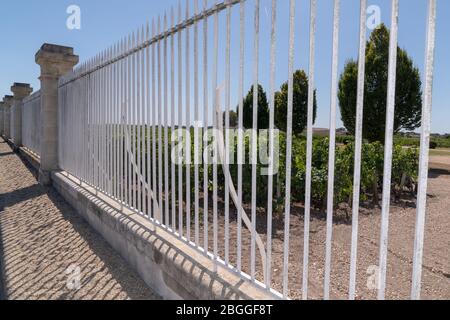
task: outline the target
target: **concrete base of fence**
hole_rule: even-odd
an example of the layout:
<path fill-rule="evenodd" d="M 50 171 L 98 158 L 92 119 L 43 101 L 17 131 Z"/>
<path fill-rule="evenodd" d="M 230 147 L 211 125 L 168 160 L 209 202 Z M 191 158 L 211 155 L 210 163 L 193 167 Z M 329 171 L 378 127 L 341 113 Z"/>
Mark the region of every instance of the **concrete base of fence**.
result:
<path fill-rule="evenodd" d="M 78 181 L 64 172 L 52 173 L 53 187 L 66 199 L 91 226 L 105 238 L 108 242 L 130 265 L 155 292 L 166 299 L 191 299 L 210 300 L 227 299 L 264 300 L 276 298 L 272 294 L 257 287 L 249 281 L 226 269 L 219 267 L 217 272 L 213 271 L 214 267 L 213 262 L 187 244 L 163 229 L 155 226 L 145 218 L 127 209 L 121 208 L 120 204 L 103 194 L 99 193 L 94 189 Z"/>
<path fill-rule="evenodd" d="M 17 148 L 12 140 L 12 139 L 4 137 L 3 138 L 3 139 L 10 147 L 14 152 L 17 152 L 18 150 L 18 148 Z"/>

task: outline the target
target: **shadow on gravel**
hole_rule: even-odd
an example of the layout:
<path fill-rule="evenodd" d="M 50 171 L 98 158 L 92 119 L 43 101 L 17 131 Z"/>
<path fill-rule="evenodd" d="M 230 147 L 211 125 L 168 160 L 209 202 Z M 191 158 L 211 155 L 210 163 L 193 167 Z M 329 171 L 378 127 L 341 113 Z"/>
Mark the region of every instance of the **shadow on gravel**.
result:
<path fill-rule="evenodd" d="M 0 153 L 0 157 L 9 156 L 15 154 L 12 152 L 9 152 L 5 153 Z"/>
<path fill-rule="evenodd" d="M 450 171 L 445 169 L 431 169 L 429 173 L 429 178 L 431 179 L 435 179 L 441 177 L 439 176 L 443 176 L 450 175 Z"/>
<path fill-rule="evenodd" d="M 4 273 L 3 258 L 2 258 L 4 255 L 3 245 L 3 241 L 0 241 L 0 301 L 2 300 L 6 300 L 6 294 L 4 284 Z M 2 229 L 0 227 L 0 240 L 3 239 L 2 233 Z"/>
<path fill-rule="evenodd" d="M 47 193 L 38 185 L 33 185 L 33 186 L 21 189 L 8 193 L 0 194 L 1 199 L 0 202 L 0 211 L 3 211 L 5 208 L 13 206 L 19 203 L 27 201 L 41 196 Z"/>
<path fill-rule="evenodd" d="M 37 183 L 32 186 L 0 195 L 0 216 L 6 208 L 42 196 L 47 196 L 59 212 L 54 214 L 46 210 L 55 210 L 50 207 L 43 209 L 32 205 L 26 206 L 22 212 L 18 212 L 13 221 L 5 219 L 0 220 L 0 300 L 13 299 L 17 297 L 26 300 L 30 299 L 35 300 L 106 300 L 121 299 L 125 296 L 132 300 L 158 299 L 139 277 L 96 231 L 92 229 L 58 193 L 52 188 L 43 187 Z M 77 291 L 67 289 L 68 276 L 65 272 L 72 263 L 81 267 L 81 289 Z M 23 226 L 28 226 L 32 229 L 22 236 Z M 27 168 L 36 176 L 35 170 L 21 159 Z M 23 250 L 29 250 L 24 261 L 24 255 Z M 23 236 L 27 236 L 27 243 L 23 242 Z M 8 271 L 7 282 L 4 277 Z M 30 247 L 28 243 L 37 244 Z"/>

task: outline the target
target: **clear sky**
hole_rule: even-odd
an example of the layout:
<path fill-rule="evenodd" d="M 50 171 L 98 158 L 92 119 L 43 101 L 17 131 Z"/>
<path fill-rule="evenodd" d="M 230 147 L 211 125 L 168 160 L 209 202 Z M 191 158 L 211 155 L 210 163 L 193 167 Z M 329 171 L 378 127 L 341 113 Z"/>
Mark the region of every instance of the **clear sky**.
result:
<path fill-rule="evenodd" d="M 0 53 L 0 95 L 10 94 L 9 88 L 13 82 L 30 82 L 35 89 L 39 89 L 39 68 L 34 61 L 34 55 L 43 42 L 72 46 L 80 57 L 80 61 L 84 61 L 117 41 L 154 17 L 164 13 L 172 5 L 178 5 L 178 0 L 157 1 L 153 0 L 24 0 L 20 1 L 0 1 L 0 38 L 2 42 Z M 433 131 L 440 133 L 450 132 L 450 0 L 438 0 L 437 40 L 433 111 Z M 318 0 L 316 68 L 316 87 L 318 91 L 318 116 L 315 127 L 328 127 L 329 117 L 331 67 L 331 52 L 332 0 Z M 407 50 L 417 66 L 422 72 L 424 63 L 425 28 L 427 8 L 427 0 L 400 0 L 400 17 L 399 46 Z M 342 4 L 340 56 L 340 71 L 348 59 L 356 57 L 358 48 L 358 28 L 359 0 L 341 0 Z M 308 71 L 309 15 L 309 0 L 297 0 L 296 29 L 296 56 L 295 67 Z M 277 65 L 277 87 L 287 79 L 288 8 L 289 0 L 278 0 Z M 270 28 L 270 16 L 271 0 L 261 0 L 261 47 L 260 66 L 261 82 L 268 91 Z M 66 28 L 67 7 L 74 4 L 81 8 L 81 30 L 70 30 Z M 232 50 L 233 70 L 237 70 L 235 63 L 238 59 L 238 7 L 233 10 L 232 30 L 233 38 Z M 390 22 L 390 0 L 368 0 L 369 5 L 378 5 L 381 10 L 381 20 L 389 26 Z M 251 41 L 246 49 L 246 91 L 251 84 L 252 45 Z M 252 33 L 253 0 L 247 0 L 246 34 Z M 237 81 L 233 81 L 233 103 L 237 103 Z M 219 71 L 219 83 L 224 74 L 222 67 Z M 237 74 L 232 73 L 232 80 L 237 79 Z M 220 24 L 222 29 L 224 20 L 222 15 Z M 221 32 L 221 40 L 225 35 Z M 210 5 L 214 2 L 209 0 Z"/>

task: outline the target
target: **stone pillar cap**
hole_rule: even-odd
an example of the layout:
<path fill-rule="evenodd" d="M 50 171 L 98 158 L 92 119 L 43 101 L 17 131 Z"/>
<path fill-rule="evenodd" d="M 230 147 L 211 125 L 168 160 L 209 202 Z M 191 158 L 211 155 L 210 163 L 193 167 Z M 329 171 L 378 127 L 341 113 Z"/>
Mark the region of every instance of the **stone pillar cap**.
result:
<path fill-rule="evenodd" d="M 4 105 L 8 107 L 9 105 L 10 107 L 12 100 L 13 102 L 14 97 L 10 95 L 5 95 L 3 99 Z"/>
<path fill-rule="evenodd" d="M 42 74 L 43 75 L 58 77 L 63 75 L 72 70 L 73 66 L 75 66 L 79 61 L 79 57 L 76 55 L 74 55 L 74 49 L 70 47 L 62 46 L 51 44 L 46 43 L 41 46 L 40 50 L 36 53 L 35 58 L 36 63 L 41 66 Z"/>
<path fill-rule="evenodd" d="M 12 87 L 11 86 L 11 90 L 14 94 L 14 98 L 20 100 L 28 96 L 33 92 L 33 88 L 30 87 L 30 84 L 22 83 L 14 83 Z"/>

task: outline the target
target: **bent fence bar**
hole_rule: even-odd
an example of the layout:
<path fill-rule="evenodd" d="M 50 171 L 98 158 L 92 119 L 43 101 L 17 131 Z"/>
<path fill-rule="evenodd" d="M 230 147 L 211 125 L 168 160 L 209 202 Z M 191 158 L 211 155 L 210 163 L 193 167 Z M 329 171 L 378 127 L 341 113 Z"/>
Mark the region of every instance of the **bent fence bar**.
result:
<path fill-rule="evenodd" d="M 184 11 L 180 6 L 129 35 L 61 78 L 59 85 L 59 167 L 153 222 L 166 229 L 214 261 L 217 268 L 228 268 L 280 297 L 290 298 L 293 290 L 290 275 L 301 272 L 301 294 L 304 300 L 309 298 L 309 259 L 313 131 L 313 97 L 315 72 L 316 0 L 310 0 L 309 85 L 304 229 L 302 270 L 293 270 L 290 258 L 290 250 L 293 114 L 293 80 L 296 42 L 301 40 L 296 29 L 297 15 L 295 0 L 289 0 L 289 19 L 281 20 L 277 16 L 279 1 L 271 0 L 269 69 L 262 71 L 269 80 L 269 171 L 266 207 L 262 208 L 257 204 L 258 138 L 256 131 L 244 137 L 243 112 L 244 84 L 250 81 L 256 89 L 260 81 L 262 68 L 261 26 L 260 21 L 260 0 L 226 0 L 209 7 L 206 0 L 200 6 L 196 0 L 192 9 L 188 0 Z M 436 0 L 428 0 L 427 32 L 419 187 L 411 298 L 420 299 L 426 199 L 435 38 Z M 392 0 L 391 32 L 390 45 L 382 215 L 379 261 L 380 265 L 378 299 L 385 299 L 394 117 L 399 0 Z M 284 227 L 281 234 L 284 242 L 282 270 L 275 270 L 272 245 L 274 230 L 273 222 L 276 175 L 274 168 L 275 149 L 274 120 L 275 80 L 278 74 L 288 78 L 288 94 L 285 179 Z M 362 136 L 364 97 L 367 0 L 360 0 L 359 66 L 357 96 L 356 139 L 354 159 L 353 210 L 349 283 L 349 299 L 356 298 Z M 333 213 L 340 20 L 340 0 L 334 0 L 331 84 L 330 129 L 327 216 L 323 297 L 329 300 L 332 269 Z M 40 91 L 24 100 L 23 145 L 39 156 Z M 230 113 L 232 102 L 238 106 L 237 165 L 231 168 L 228 156 L 232 153 Z M 277 50 L 277 31 L 283 22 L 289 30 L 289 41 L 283 50 Z M 243 176 L 243 169 L 246 140 L 250 146 L 251 176 Z M 258 126 L 258 90 L 253 90 L 253 128 Z M 256 224 L 261 209 L 267 218 L 264 231 Z M 277 69 L 277 60 L 288 60 L 287 72 Z M 251 184 L 251 195 L 243 195 L 243 184 Z M 282 282 L 274 282 L 274 273 L 282 273 Z M 233 180 L 230 170 L 237 170 L 237 181 Z M 223 195 L 219 191 L 219 184 L 225 186 Z M 212 154 L 215 161 L 205 161 Z M 252 47 L 251 54 L 247 53 L 249 43 Z"/>

